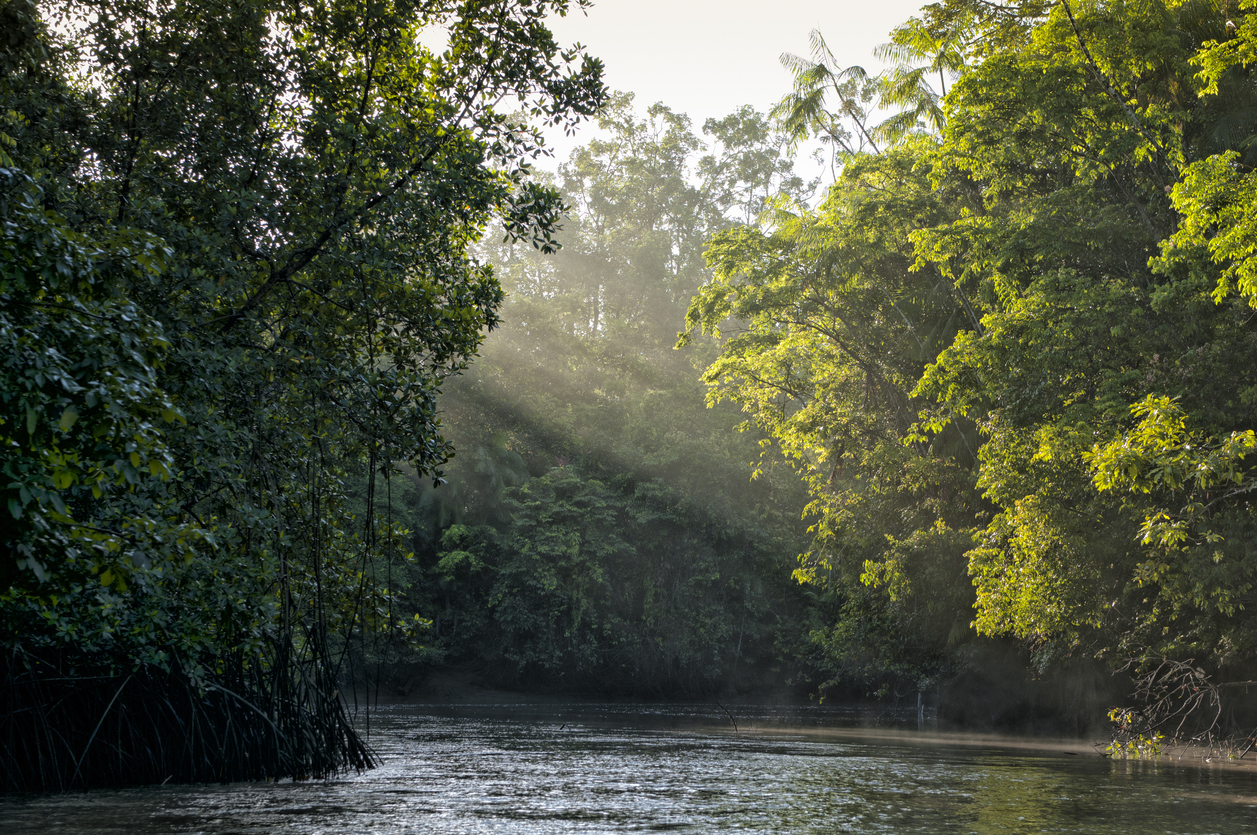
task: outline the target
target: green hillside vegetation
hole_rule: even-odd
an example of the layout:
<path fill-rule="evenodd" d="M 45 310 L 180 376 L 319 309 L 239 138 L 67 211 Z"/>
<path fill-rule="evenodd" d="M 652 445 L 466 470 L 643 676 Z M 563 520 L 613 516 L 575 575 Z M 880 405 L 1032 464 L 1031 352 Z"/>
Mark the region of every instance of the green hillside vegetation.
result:
<path fill-rule="evenodd" d="M 770 682 L 778 689 L 801 672 L 795 656 L 807 644 L 805 595 L 790 579 L 791 563 L 804 545 L 803 487 L 787 468 L 770 466 L 753 482 L 750 477 L 762 434 L 735 431 L 742 419 L 735 409 L 705 409 L 700 367 L 715 356 L 714 343 L 687 353 L 672 349 L 690 297 L 710 276 L 703 259 L 704 243 L 713 233 L 760 213 L 772 188 L 803 189 L 783 155 L 784 143 L 765 117 L 748 108 L 695 132 L 687 118 L 658 105 L 637 112 L 629 94 L 612 97 L 598 119 L 603 137 L 576 150 L 555 181 L 570 207 L 556 255 L 490 238 L 482 247 L 506 293 L 501 320 L 473 365 L 443 392 L 444 428 L 458 450 L 437 490 L 427 480 L 409 479 L 404 507 L 417 558 L 408 575 L 410 606 L 433 627 L 424 640 L 432 664 L 468 663 L 489 683 L 609 695 L 709 697 Z"/>

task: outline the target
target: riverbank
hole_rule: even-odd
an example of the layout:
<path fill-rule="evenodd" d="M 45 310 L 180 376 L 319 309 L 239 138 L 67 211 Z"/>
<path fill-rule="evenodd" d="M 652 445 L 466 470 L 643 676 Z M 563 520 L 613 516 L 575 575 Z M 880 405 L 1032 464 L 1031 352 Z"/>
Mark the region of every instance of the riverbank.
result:
<path fill-rule="evenodd" d="M 418 668 L 380 682 L 380 687 L 357 693 L 360 701 L 383 705 L 496 704 L 543 705 L 578 702 L 595 703 L 667 703 L 671 701 L 691 702 L 693 697 L 673 700 L 638 697 L 606 697 L 558 690 L 518 689 L 502 688 L 491 683 L 476 669 L 470 665 L 432 669 Z M 738 705 L 745 704 L 805 705 L 813 703 L 806 693 L 797 688 L 778 686 L 750 688 L 742 692 L 723 695 L 716 699 L 708 699 L 714 704 Z"/>
<path fill-rule="evenodd" d="M 530 716 L 534 721 L 574 722 L 588 717 L 591 709 L 601 709 L 604 714 L 597 724 L 604 726 L 662 716 L 680 707 L 706 710 L 692 721 L 696 728 L 717 729 L 739 735 L 771 737 L 786 734 L 831 740 L 840 737 L 864 742 L 1006 752 L 1010 754 L 1110 759 L 1141 768 L 1163 765 L 1204 766 L 1257 773 L 1257 750 L 1247 750 L 1242 757 L 1197 745 L 1163 746 L 1161 754 L 1110 758 L 1105 750 L 1111 741 L 1101 733 L 1070 736 L 975 730 L 940 722 L 933 706 L 924 713 L 922 727 L 918 727 L 914 708 L 860 700 L 822 706 L 786 688 L 764 689 L 706 701 L 687 699 L 673 701 L 624 698 L 594 698 L 566 693 L 504 689 L 487 683 L 474 669 L 463 667 L 425 671 L 390 687 L 356 695 L 359 708 L 411 706 L 446 716 Z"/>

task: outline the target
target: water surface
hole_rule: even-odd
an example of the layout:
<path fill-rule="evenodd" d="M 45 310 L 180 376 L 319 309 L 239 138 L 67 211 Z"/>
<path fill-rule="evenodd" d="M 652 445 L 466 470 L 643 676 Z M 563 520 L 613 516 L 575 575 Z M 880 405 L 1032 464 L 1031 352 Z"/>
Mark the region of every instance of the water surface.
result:
<path fill-rule="evenodd" d="M 0 801 L 1 835 L 56 831 L 97 835 L 307 833 L 601 833 L 616 832 L 773 833 L 1257 833 L 1257 774 L 1189 762 L 1116 762 L 1050 742 L 1033 749 L 995 741 L 969 745 L 925 733 L 872 733 L 847 727 L 856 718 L 841 711 L 733 708 L 739 730 L 714 706 L 665 707 L 552 705 L 528 707 L 483 705 L 472 708 L 430 706 L 381 708 L 370 717 L 371 741 L 385 761 L 379 769 L 328 781 L 135 789 Z"/>

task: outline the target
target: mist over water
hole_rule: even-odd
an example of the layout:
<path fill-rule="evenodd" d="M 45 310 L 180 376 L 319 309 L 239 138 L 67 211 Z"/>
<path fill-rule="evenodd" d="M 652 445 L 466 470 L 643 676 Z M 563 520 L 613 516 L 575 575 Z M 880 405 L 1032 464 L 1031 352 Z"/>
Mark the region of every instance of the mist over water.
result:
<path fill-rule="evenodd" d="M 474 707 L 382 707 L 371 716 L 371 740 L 385 761 L 378 770 L 324 782 L 136 789 L 0 801 L 4 835 L 59 831 L 94 835 L 306 833 L 592 833 L 635 831 L 793 833 L 1250 833 L 1257 818 L 1257 774 L 1192 764 L 1111 761 L 1049 744 L 1018 750 L 1014 743 L 962 745 L 950 738 L 911 731 L 873 733 L 849 726 L 862 717 L 841 709 L 732 708 L 739 732 L 716 706 L 485 705 Z"/>

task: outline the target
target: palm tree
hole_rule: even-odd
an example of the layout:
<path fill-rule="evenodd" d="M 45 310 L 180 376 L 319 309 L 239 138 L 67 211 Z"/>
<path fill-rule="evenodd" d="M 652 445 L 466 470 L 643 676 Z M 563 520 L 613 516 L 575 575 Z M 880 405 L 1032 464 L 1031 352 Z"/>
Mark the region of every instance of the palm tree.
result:
<path fill-rule="evenodd" d="M 945 121 L 943 103 L 949 80 L 964 71 L 977 18 L 969 16 L 961 23 L 941 23 L 928 17 L 911 19 L 892 33 L 892 41 L 877 48 L 874 55 L 894 66 L 875 78 L 859 65 L 842 68 L 818 31 L 810 32 L 811 58 L 785 53 L 780 61 L 794 76 L 793 89 L 771 112 L 793 147 L 814 137 L 832 149 L 832 163 L 836 169 L 853 156 L 871 150 L 874 154 L 915 134 L 941 131 Z M 880 111 L 893 114 L 877 125 L 870 120 Z"/>
<path fill-rule="evenodd" d="M 874 135 L 888 145 L 896 144 L 911 134 L 925 132 L 941 132 L 946 121 L 942 105 L 947 92 L 948 76 L 954 78 L 964 70 L 967 50 L 963 30 L 938 31 L 919 18 L 913 18 L 892 32 L 892 41 L 875 48 L 874 53 L 878 59 L 894 65 L 879 77 L 879 109 L 896 111 L 873 130 Z M 937 87 L 932 83 L 937 76 Z"/>
<path fill-rule="evenodd" d="M 781 54 L 781 63 L 794 74 L 793 90 L 774 107 L 771 113 L 789 139 L 792 149 L 808 139 L 817 138 L 831 149 L 834 166 L 869 148 L 875 153 L 881 153 L 869 123 L 870 105 L 877 93 L 878 83 L 860 66 L 841 68 L 818 30 L 813 30 L 809 36 L 812 55 L 810 59 L 788 53 Z M 834 110 L 827 107 L 831 95 L 837 99 Z"/>

